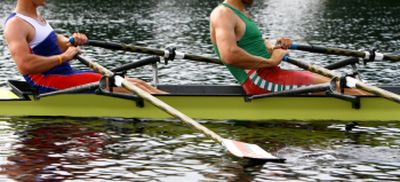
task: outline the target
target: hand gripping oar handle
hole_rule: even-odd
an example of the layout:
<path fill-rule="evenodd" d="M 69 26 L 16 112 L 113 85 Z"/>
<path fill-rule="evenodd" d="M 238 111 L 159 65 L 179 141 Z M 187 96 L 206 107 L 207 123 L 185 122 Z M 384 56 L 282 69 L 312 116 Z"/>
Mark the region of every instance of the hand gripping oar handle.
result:
<path fill-rule="evenodd" d="M 310 52 L 334 55 L 348 56 L 362 58 L 368 62 L 376 60 L 387 60 L 395 62 L 399 62 L 400 60 L 400 56 L 388 55 L 373 51 L 359 51 L 346 49 L 338 48 L 333 48 L 317 46 L 308 45 L 304 45 L 293 43 L 289 49 L 306 51 Z"/>
<path fill-rule="evenodd" d="M 380 88 L 374 86 L 370 86 L 358 80 L 351 77 L 346 77 L 346 86 L 350 87 L 351 88 L 357 88 L 376 95 L 379 96 L 383 97 L 391 101 L 395 102 L 400 103 L 400 96 L 396 94 Z M 307 63 L 302 61 L 290 58 L 286 55 L 283 60 L 287 62 L 295 65 L 306 70 L 325 76 L 331 78 L 339 78 L 342 76 L 340 75 L 335 72 L 319 66 L 310 64 Z"/>
<path fill-rule="evenodd" d="M 203 133 L 216 141 L 222 144 L 232 154 L 238 157 L 259 160 L 279 162 L 283 162 L 285 159 L 278 158 L 270 154 L 264 150 L 260 147 L 254 144 L 250 144 L 232 140 L 222 138 L 222 137 L 197 122 L 181 112 L 172 107 L 150 94 L 144 91 L 130 82 L 119 76 L 102 66 L 80 55 L 77 55 L 77 59 L 82 63 L 96 71 L 106 76 L 114 76 L 115 84 L 116 86 L 120 86 L 136 94 L 140 97 L 146 100 L 167 113 Z"/>
<path fill-rule="evenodd" d="M 131 52 L 141 53 L 160 56 L 166 58 L 164 59 L 172 60 L 176 58 L 177 59 L 186 59 L 200 62 L 209 63 L 219 64 L 222 65 L 222 63 L 219 59 L 189 54 L 182 53 L 177 51 L 173 48 L 168 48 L 164 50 L 151 48 L 137 46 L 133 45 L 118 43 L 109 42 L 94 40 L 88 40 L 87 45 L 104 48 L 114 50 L 121 50 Z"/>

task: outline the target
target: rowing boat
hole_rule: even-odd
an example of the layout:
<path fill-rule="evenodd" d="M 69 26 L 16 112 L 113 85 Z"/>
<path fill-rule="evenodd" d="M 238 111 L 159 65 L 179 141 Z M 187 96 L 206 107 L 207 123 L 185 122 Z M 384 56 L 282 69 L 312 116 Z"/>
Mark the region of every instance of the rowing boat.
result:
<path fill-rule="evenodd" d="M 89 45 L 115 50 L 121 50 L 156 55 L 148 58 L 124 65 L 111 71 L 110 73 L 123 73 L 130 69 L 152 64 L 154 71 L 153 80 L 159 89 L 169 92 L 171 94 L 158 95 L 154 96 L 192 118 L 210 120 L 244 120 L 248 121 L 283 120 L 319 121 L 324 120 L 357 121 L 400 121 L 400 95 L 400 86 L 378 87 L 366 85 L 360 81 L 347 76 L 343 76 L 324 68 L 313 65 L 294 59 L 286 57 L 286 61 L 299 67 L 331 78 L 331 82 L 321 86 L 311 86 L 307 89 L 293 89 L 287 93 L 278 89 L 278 94 L 270 94 L 255 96 L 247 96 L 240 86 L 171 85 L 158 85 L 158 72 L 156 64 L 160 62 L 160 56 L 164 57 L 166 63 L 177 58 L 185 59 L 216 64 L 222 64 L 220 60 L 201 56 L 181 53 L 174 49 L 162 50 L 108 42 L 96 41 L 88 41 Z M 10 81 L 10 89 L 0 89 L 0 116 L 57 116 L 80 117 L 101 117 L 167 119 L 173 117 L 163 111 L 158 107 L 142 98 L 131 94 L 119 94 L 101 91 L 93 94 L 78 92 L 73 94 L 68 91 L 44 95 L 37 95 L 27 83 L 19 81 Z M 336 92 L 336 84 L 339 80 L 341 88 L 347 87 L 361 89 L 377 96 L 347 96 Z M 353 75 L 359 75 L 355 65 L 358 60 L 350 59 L 325 68 L 337 69 L 347 65 L 353 65 Z M 373 55 L 381 55 L 377 58 L 398 58 L 381 54 L 373 53 Z M 313 92 L 325 92 L 325 95 L 309 95 Z M 95 86 L 90 85 L 86 88 L 96 89 Z M 71 90 L 80 91 L 81 87 Z M 107 88 L 100 87 L 100 81 L 96 88 Z"/>
<path fill-rule="evenodd" d="M 158 85 L 159 88 L 170 93 L 166 95 L 154 95 L 159 99 L 179 110 L 196 119 L 215 120 L 250 120 L 254 121 L 273 120 L 314 120 L 318 121 L 325 120 L 356 121 L 400 121 L 400 104 L 375 96 L 358 96 L 353 99 L 345 99 L 327 95 L 306 95 L 308 94 L 283 96 L 282 95 L 265 97 L 249 100 L 240 86 L 215 86 L 193 85 Z M 122 97 L 118 95 L 104 95 L 85 93 L 64 93 L 39 98 L 25 82 L 19 81 L 10 81 L 10 88 L 0 89 L 0 116 L 52 116 L 132 118 L 166 119 L 172 117 L 153 105 L 136 97 Z M 395 93 L 400 93 L 400 87 L 380 87 Z"/>

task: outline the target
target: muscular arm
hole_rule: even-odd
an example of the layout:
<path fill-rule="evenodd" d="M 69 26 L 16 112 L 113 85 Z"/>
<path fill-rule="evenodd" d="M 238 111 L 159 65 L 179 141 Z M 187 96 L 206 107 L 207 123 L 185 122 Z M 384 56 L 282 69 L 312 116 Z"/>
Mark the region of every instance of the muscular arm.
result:
<path fill-rule="evenodd" d="M 7 41 L 8 47 L 12 57 L 16 64 L 18 69 L 21 74 L 35 74 L 44 72 L 60 64 L 58 55 L 47 57 L 35 55 L 31 53 L 28 42 L 28 37 L 30 29 L 29 25 L 18 18 L 15 18 L 10 20 L 5 28 L 4 33 L 5 40 Z M 78 51 L 68 49 L 66 52 L 60 55 L 63 62 L 71 59 L 73 54 Z"/>
<path fill-rule="evenodd" d="M 278 65 L 281 61 L 281 55 L 277 54 L 273 54 L 270 59 L 266 59 L 262 57 L 258 56 L 254 56 L 248 53 L 244 50 L 237 46 L 236 40 L 235 27 L 237 23 L 237 18 L 233 13 L 228 10 L 224 9 L 216 9 L 211 15 L 211 27 L 214 34 L 214 42 L 217 46 L 222 59 L 226 65 L 228 64 L 245 69 L 254 69 L 256 64 L 256 68 L 268 67 L 272 67 Z"/>

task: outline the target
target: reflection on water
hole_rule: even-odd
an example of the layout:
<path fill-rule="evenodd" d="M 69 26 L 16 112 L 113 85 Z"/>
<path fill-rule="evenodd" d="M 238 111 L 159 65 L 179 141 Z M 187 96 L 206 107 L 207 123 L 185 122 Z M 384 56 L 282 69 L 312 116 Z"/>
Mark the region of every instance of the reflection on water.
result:
<path fill-rule="evenodd" d="M 13 153 L 5 159 L 9 162 L 1 166 L 1 170 L 0 174 L 5 174 L 12 179 L 23 181 L 29 181 L 51 179 L 66 179 L 66 177 L 73 176 L 71 169 L 84 171 L 89 162 L 97 159 L 108 157 L 101 149 L 112 142 L 109 137 L 99 132 L 92 130 L 92 128 L 83 127 L 77 123 L 60 122 L 46 121 L 52 123 L 41 123 L 29 124 L 36 119 L 32 119 L 28 122 L 16 119 L 11 121 L 11 124 L 3 128 L 7 130 L 11 129 L 15 127 L 15 133 L 12 134 L 16 141 L 11 146 L 10 143 L 5 143 Z"/>
<path fill-rule="evenodd" d="M 232 157 L 225 152 L 222 147 L 201 134 L 179 122 L 169 121 L 126 120 L 115 119 L 109 120 L 102 119 L 62 118 L 3 118 L 0 122 L 0 148 L 0 179 L 12 179 L 20 181 L 67 180 L 82 180 L 89 179 L 123 181 L 186 181 L 215 180 L 219 181 L 284 180 L 296 179 L 305 180 L 346 180 L 355 179 L 400 180 L 400 125 L 396 123 L 366 123 L 348 132 L 343 131 L 344 125 L 333 122 L 309 123 L 294 121 L 273 121 L 262 123 L 249 123 L 240 121 L 214 122 L 206 122 L 206 126 L 225 137 L 257 144 L 277 155 L 287 159 L 287 163 L 264 163 L 258 164 Z"/>
<path fill-rule="evenodd" d="M 228 156 L 219 145 L 179 123 L 162 121 L 85 119 L 76 118 L 4 118 L 0 121 L 0 182 L 10 178 L 19 181 L 29 181 L 50 179 L 55 180 L 68 179 L 72 180 L 157 181 L 249 181 L 306 180 L 310 181 L 327 180 L 384 180 L 395 181 L 400 179 L 400 147 L 398 123 L 368 123 L 349 132 L 343 131 L 343 123 L 314 123 L 290 122 L 281 124 L 271 121 L 266 124 L 226 121 L 206 125 L 224 137 L 257 144 L 277 155 L 289 159 L 283 164 L 268 163 L 251 167 L 247 162 Z M 153 0 L 95 0 L 91 1 L 73 0 L 54 0 L 48 1 L 48 6 L 40 10 L 58 32 L 67 35 L 77 31 L 87 33 L 91 39 L 109 40 L 157 48 L 173 46 L 182 51 L 201 55 L 214 56 L 208 33 L 208 14 L 222 1 L 208 0 L 169 0 L 165 1 Z M 400 1 L 394 0 L 371 1 L 367 0 L 350 1 L 346 0 L 257 0 L 250 12 L 263 31 L 264 35 L 273 39 L 280 36 L 292 37 L 296 42 L 355 49 L 367 49 L 375 47 L 385 53 L 399 54 L 400 40 Z M 185 60 L 177 60 L 166 65 L 160 65 L 160 82 L 167 84 L 236 84 L 231 75 L 222 67 Z M 398 85 L 400 77 L 399 64 L 379 61 L 360 67 L 363 76 L 369 83 Z M 90 47 L 84 47 L 85 54 L 97 59 L 99 63 L 111 68 L 144 57 L 143 55 Z M 21 79 L 9 54 L 2 36 L 0 36 L 0 87 L 5 86 L 7 79 Z M 316 64 L 324 65 L 342 59 L 338 57 L 291 51 L 292 56 L 308 60 Z M 0 22 L 14 9 L 15 0 L 3 0 L 0 9 Z M 150 66 L 130 71 L 128 75 L 151 80 Z M 74 67 L 83 67 L 75 61 Z"/>
<path fill-rule="evenodd" d="M 15 138 L 11 141 L 0 142 L 0 146 L 4 149 L 0 157 L 6 162 L 1 165 L 0 173 L 12 179 L 23 181 L 28 181 L 52 179 L 79 179 L 128 180 L 137 180 L 162 179 L 167 180 L 180 179 L 204 179 L 202 174 L 219 171 L 212 167 L 214 160 L 206 160 L 210 157 L 217 160 L 221 159 L 222 149 L 212 141 L 205 139 L 203 135 L 197 134 L 191 134 L 192 130 L 175 123 L 151 122 L 145 123 L 135 120 L 125 120 L 121 121 L 115 120 L 91 120 L 56 119 L 15 118 L 2 120 L 1 125 L 1 138 Z M 217 148 L 210 152 L 210 148 Z"/>

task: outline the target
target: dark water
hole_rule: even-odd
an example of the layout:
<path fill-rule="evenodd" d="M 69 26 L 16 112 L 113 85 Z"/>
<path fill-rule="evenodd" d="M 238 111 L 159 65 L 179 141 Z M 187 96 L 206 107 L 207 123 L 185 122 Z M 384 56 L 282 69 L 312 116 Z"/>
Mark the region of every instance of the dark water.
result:
<path fill-rule="evenodd" d="M 0 118 L 0 180 L 33 181 L 59 180 L 136 181 L 280 181 L 296 180 L 309 181 L 400 181 L 400 126 L 399 122 L 377 123 L 366 123 L 351 132 L 345 132 L 343 122 L 284 122 L 268 121 L 264 124 L 233 121 L 207 121 L 206 126 L 225 137 L 256 144 L 288 160 L 283 164 L 269 163 L 251 166 L 248 162 L 233 158 L 225 153 L 221 147 L 209 139 L 178 122 L 170 121 L 149 121 L 142 119 L 123 120 L 119 119 L 43 118 Z M 180 51 L 209 56 L 214 56 L 208 34 L 208 14 L 221 1 L 169 0 L 163 1 L 149 0 L 121 1 L 99 0 L 88 1 L 74 0 L 51 0 L 41 11 L 58 33 L 69 35 L 76 31 L 83 32 L 93 39 L 116 41 L 157 48 L 175 46 Z M 266 36 L 273 39 L 282 36 L 288 36 L 297 42 L 355 49 L 367 49 L 375 47 L 385 53 L 400 54 L 400 1 L 392 0 L 371 1 L 367 0 L 265 0 L 256 2 L 251 12 Z M 167 65 L 160 65 L 160 82 L 168 84 L 236 84 L 229 73 L 222 67 L 183 60 L 177 60 Z M 398 64 L 386 62 L 374 62 L 360 68 L 365 80 L 372 84 L 399 85 L 400 72 Z M 144 57 L 144 55 L 111 51 L 85 46 L 84 52 L 110 68 Z M 21 79 L 0 36 L 0 87 L 5 86 L 7 79 Z M 324 65 L 342 59 L 341 57 L 321 55 L 292 51 L 291 55 L 317 64 Z M 2 0 L 0 10 L 0 22 L 14 9 L 15 0 Z M 151 68 L 146 67 L 130 71 L 128 75 L 151 81 Z M 83 67 L 75 61 L 74 67 Z M 288 68 L 295 68 L 289 65 L 283 65 Z"/>
<path fill-rule="evenodd" d="M 216 123 L 211 121 L 206 126 L 226 137 L 257 144 L 271 152 L 287 159 L 286 163 L 275 163 L 257 164 L 231 157 L 216 143 L 178 122 L 135 120 L 62 118 L 1 118 L 0 123 L 0 148 L 0 180 L 13 179 L 18 181 L 47 180 L 88 180 L 139 181 L 233 181 L 303 180 L 308 181 L 326 180 L 330 181 L 363 179 L 371 181 L 392 180 L 400 180 L 400 123 L 370 123 L 359 127 L 351 132 L 343 132 L 344 124 L 333 123 L 273 122 L 273 121 L 261 124 L 229 121 Z"/>

